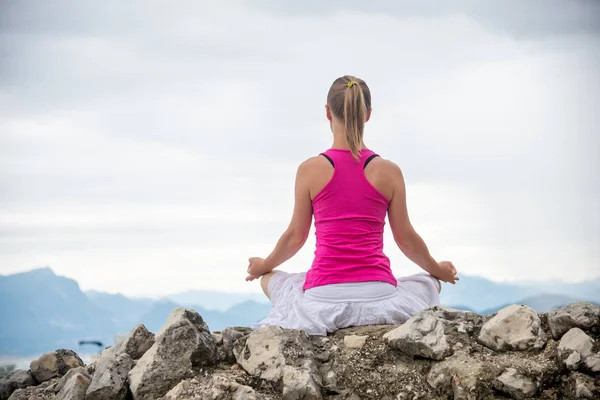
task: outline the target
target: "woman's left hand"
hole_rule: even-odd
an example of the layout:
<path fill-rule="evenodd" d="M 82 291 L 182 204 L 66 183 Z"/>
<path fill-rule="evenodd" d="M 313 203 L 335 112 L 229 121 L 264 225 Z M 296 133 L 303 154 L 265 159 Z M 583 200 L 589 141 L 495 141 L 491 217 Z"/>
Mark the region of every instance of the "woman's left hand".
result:
<path fill-rule="evenodd" d="M 247 270 L 248 274 L 245 280 L 248 281 L 252 281 L 258 278 L 264 274 L 263 269 L 264 271 L 264 259 L 259 257 L 251 257 L 249 260 L 249 265 Z"/>

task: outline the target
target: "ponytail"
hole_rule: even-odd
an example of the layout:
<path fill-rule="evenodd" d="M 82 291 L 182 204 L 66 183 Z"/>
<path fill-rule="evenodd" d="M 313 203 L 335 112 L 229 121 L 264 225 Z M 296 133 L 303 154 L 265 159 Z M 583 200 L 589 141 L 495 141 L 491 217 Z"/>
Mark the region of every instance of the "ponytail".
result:
<path fill-rule="evenodd" d="M 369 88 L 364 81 L 352 76 L 344 76 L 337 79 L 332 85 L 328 94 L 327 101 L 332 113 L 338 118 L 344 122 L 345 130 L 345 138 L 348 146 L 353 156 L 356 160 L 360 160 L 360 152 L 363 141 L 364 126 L 367 113 L 371 108 L 371 97 Z"/>
<path fill-rule="evenodd" d="M 347 85 L 349 87 L 345 90 L 344 99 L 344 112 L 345 134 L 347 144 L 353 156 L 356 160 L 360 160 L 360 153 L 364 129 L 366 113 L 366 107 L 363 93 L 358 83 L 354 81 L 350 81 Z"/>

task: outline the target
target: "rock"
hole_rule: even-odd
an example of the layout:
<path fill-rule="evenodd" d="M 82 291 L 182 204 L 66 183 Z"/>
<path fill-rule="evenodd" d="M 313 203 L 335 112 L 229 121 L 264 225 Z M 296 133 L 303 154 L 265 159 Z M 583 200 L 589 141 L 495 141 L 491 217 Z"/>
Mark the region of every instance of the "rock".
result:
<path fill-rule="evenodd" d="M 311 340 L 305 332 L 297 330 L 289 330 L 276 326 L 270 326 L 254 331 L 234 344 L 234 352 L 237 362 L 250 374 L 272 382 L 283 382 L 283 399 L 322 399 L 320 389 L 321 379 L 313 359 L 313 349 Z"/>
<path fill-rule="evenodd" d="M 221 332 L 212 332 L 211 334 L 213 338 L 215 343 L 217 346 L 221 346 L 223 343 L 223 336 Z"/>
<path fill-rule="evenodd" d="M 600 307 L 594 304 L 587 302 L 577 302 L 569 305 L 553 309 L 548 314 L 548 323 L 552 336 L 557 340 L 572 328 L 576 327 L 584 330 L 588 330 L 594 327 L 600 326 Z"/>
<path fill-rule="evenodd" d="M 509 368 L 498 377 L 495 386 L 499 390 L 507 394 L 516 399 L 523 399 L 533 397 L 537 390 L 537 384 L 529 378 L 519 373 L 513 368 Z"/>
<path fill-rule="evenodd" d="M 134 360 L 141 358 L 146 351 L 154 344 L 155 335 L 147 330 L 147 328 L 142 324 L 140 324 L 135 327 L 119 345 L 117 353 L 126 353 Z"/>
<path fill-rule="evenodd" d="M 327 362 L 330 359 L 331 355 L 332 354 L 328 351 L 323 351 L 316 354 L 315 354 L 314 358 L 320 362 L 325 363 L 323 362 Z"/>
<path fill-rule="evenodd" d="M 490 376 L 485 376 L 486 369 L 482 362 L 469 358 L 466 353 L 460 352 L 438 363 L 434 363 L 427 377 L 427 381 L 432 388 L 439 394 L 451 397 L 458 400 L 463 399 L 484 399 L 491 398 L 492 390 L 489 381 Z"/>
<path fill-rule="evenodd" d="M 30 367 L 31 373 L 35 380 L 41 383 L 53 378 L 64 375 L 69 369 L 85 365 L 76 353 L 70 350 L 60 349 L 53 352 L 44 354 L 39 358 L 31 362 Z"/>
<path fill-rule="evenodd" d="M 317 371 L 316 366 L 309 361 L 306 361 L 302 367 L 295 367 L 287 365 L 283 366 L 283 394 L 282 398 L 285 400 L 311 400 L 322 399 L 322 396 L 320 388 L 322 383 L 321 378 Z"/>
<path fill-rule="evenodd" d="M 156 335 L 154 344 L 139 360 L 135 366 L 128 374 L 131 391 L 135 400 L 146 399 L 154 399 L 162 396 L 182 380 L 192 376 L 192 368 L 202 366 L 215 364 L 216 360 L 216 346 L 207 325 L 196 311 L 177 307 L 169 316 L 166 323 Z"/>
<path fill-rule="evenodd" d="M 0 400 L 5 400 L 11 389 L 10 400 L 103 399 L 163 400 L 186 399 L 240 400 L 245 399 L 275 400 L 279 399 L 380 400 L 473 399 L 499 400 L 508 398 L 557 400 L 561 399 L 600 398 L 600 331 L 594 323 L 588 328 L 572 327 L 556 341 L 552 336 L 545 338 L 541 326 L 548 327 L 549 314 L 532 316 L 525 306 L 509 306 L 492 317 L 483 317 L 473 313 L 435 306 L 421 312 L 401 326 L 377 325 L 346 328 L 327 336 L 309 336 L 303 331 L 269 327 L 253 331 L 248 328 L 234 327 L 211 334 L 201 317 L 192 310 L 176 309 L 155 338 L 155 342 L 137 362 L 130 357 L 149 340 L 141 325 L 130 333 L 131 346 L 123 346 L 124 341 L 107 349 L 88 367 L 83 367 L 75 353 L 62 350 L 45 355 L 32 364 L 44 379 L 56 376 L 37 385 L 33 375 L 19 371 L 0 380 Z M 539 351 L 505 351 L 535 349 Z M 494 338 L 487 345 L 486 338 Z"/>
<path fill-rule="evenodd" d="M 133 359 L 126 353 L 122 353 L 117 355 L 106 356 L 98 359 L 95 365 L 95 370 L 92 381 L 86 392 L 86 400 L 125 400 L 127 393 L 127 376 L 133 365 Z"/>
<path fill-rule="evenodd" d="M 256 400 L 257 398 L 255 390 L 248 386 L 242 385 L 238 383 L 232 378 L 222 373 L 215 373 L 211 376 L 203 379 L 194 378 L 190 380 L 185 380 L 179 383 L 160 400 L 200 399 L 205 400 Z"/>
<path fill-rule="evenodd" d="M 600 354 L 594 354 L 585 358 L 584 363 L 587 369 L 592 372 L 596 373 L 600 372 Z"/>
<path fill-rule="evenodd" d="M 28 371 L 24 370 L 17 370 L 0 379 L 0 400 L 6 400 L 15 390 L 35 385 L 37 383 L 33 377 Z"/>
<path fill-rule="evenodd" d="M 54 378 L 35 386 L 30 386 L 26 388 L 16 389 L 9 398 L 9 400 L 57 400 L 56 393 L 55 389 L 60 378 Z"/>
<path fill-rule="evenodd" d="M 562 336 L 558 346 L 558 352 L 559 356 L 564 362 L 566 366 L 569 370 L 577 370 L 582 365 L 593 372 L 600 372 L 600 357 L 596 354 L 592 353 L 594 343 L 592 339 L 584 332 L 579 328 L 572 328 L 567 333 Z"/>
<path fill-rule="evenodd" d="M 222 332 L 222 349 L 221 356 L 223 360 L 229 363 L 236 363 L 235 356 L 233 353 L 233 347 L 235 342 L 242 337 L 248 334 L 252 331 L 250 328 L 244 327 L 227 327 Z"/>
<path fill-rule="evenodd" d="M 64 386 L 69 379 L 76 374 L 83 374 L 87 376 L 87 377 L 91 379 L 91 374 L 87 373 L 87 369 L 84 367 L 77 367 L 70 369 L 65 375 L 59 378 L 57 378 L 57 380 L 54 385 L 54 392 L 59 393 L 57 392 L 61 391 Z"/>
<path fill-rule="evenodd" d="M 57 394 L 57 398 L 63 400 L 85 400 L 86 396 L 86 392 L 91 382 L 91 378 L 87 373 L 86 368 L 81 367 L 69 370 L 62 379 L 56 389 L 56 390 L 60 389 Z"/>
<path fill-rule="evenodd" d="M 416 356 L 436 360 L 441 360 L 453 353 L 447 341 L 444 331 L 444 324 L 431 314 L 421 312 L 411 318 L 405 323 L 397 328 L 385 334 L 383 338 L 388 341 L 389 346 L 402 351 L 412 356 Z"/>
<path fill-rule="evenodd" d="M 600 398 L 600 382 L 596 379 L 578 372 L 572 372 L 567 381 L 567 387 L 565 391 L 569 398 L 578 399 L 596 399 Z"/>
<path fill-rule="evenodd" d="M 323 347 L 329 344 L 330 342 L 330 338 L 323 336 L 313 336 L 311 337 L 311 341 L 315 347 Z"/>
<path fill-rule="evenodd" d="M 344 337 L 344 344 L 347 348 L 354 349 L 358 349 L 362 348 L 365 344 L 368 337 L 369 336 L 363 335 L 348 335 Z"/>
<path fill-rule="evenodd" d="M 511 305 L 502 309 L 492 318 L 484 324 L 478 338 L 479 342 L 491 349 L 496 351 L 517 350 L 521 351 L 528 350 L 538 350 L 544 347 L 547 337 L 541 326 L 541 321 L 537 314 L 528 306 L 518 305 Z"/>

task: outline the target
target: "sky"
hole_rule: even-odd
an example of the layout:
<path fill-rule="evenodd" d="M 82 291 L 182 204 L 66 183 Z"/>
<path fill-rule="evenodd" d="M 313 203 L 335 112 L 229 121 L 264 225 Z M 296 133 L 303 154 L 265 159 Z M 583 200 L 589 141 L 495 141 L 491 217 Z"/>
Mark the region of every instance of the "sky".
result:
<path fill-rule="evenodd" d="M 600 132 L 600 1 L 466 1 L 277 1 L 273 0 L 84 2 L 3 0 L 0 4 L 0 275 L 46 266 L 79 282 L 82 288 L 152 297 L 186 290 L 259 291 L 258 284 L 244 282 L 248 256 L 267 256 L 292 217 L 294 173 L 300 162 L 327 149 L 333 141 L 324 110 L 327 91 L 335 78 L 347 74 L 358 76 L 371 87 L 374 111 L 365 131 L 365 145 L 401 166 L 405 176 L 410 218 L 436 259 L 453 261 L 459 273 L 482 276 L 495 281 L 583 281 L 600 277 Z M 385 249 L 397 276 L 420 272 L 395 245 L 386 226 Z M 308 270 L 313 257 L 313 231 L 303 250 L 280 268 L 293 273 Z"/>

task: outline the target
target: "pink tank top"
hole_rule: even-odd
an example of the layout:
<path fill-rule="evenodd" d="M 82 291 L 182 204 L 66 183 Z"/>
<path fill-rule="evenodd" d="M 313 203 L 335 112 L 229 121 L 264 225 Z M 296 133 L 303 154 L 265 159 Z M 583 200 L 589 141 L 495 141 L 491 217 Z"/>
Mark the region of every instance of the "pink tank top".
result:
<path fill-rule="evenodd" d="M 367 180 L 364 174 L 364 168 L 371 159 L 377 156 L 373 151 L 366 149 L 361 150 L 360 161 L 355 160 L 349 150 L 329 149 L 324 154 L 334 166 L 334 173 L 331 179 L 312 201 L 316 233 L 316 245 L 315 256 L 312 266 L 307 273 L 303 289 L 338 283 L 377 281 L 387 282 L 395 286 L 397 282 L 391 271 L 389 258 L 383 253 L 383 233 L 389 201 Z"/>

